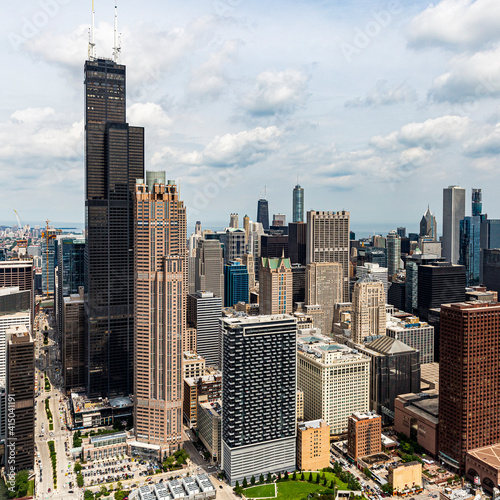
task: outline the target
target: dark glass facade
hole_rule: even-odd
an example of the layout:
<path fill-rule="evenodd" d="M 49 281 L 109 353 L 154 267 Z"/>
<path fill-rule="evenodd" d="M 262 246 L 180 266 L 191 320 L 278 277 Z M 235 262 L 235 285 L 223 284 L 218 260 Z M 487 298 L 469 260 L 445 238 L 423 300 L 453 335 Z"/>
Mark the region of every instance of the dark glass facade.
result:
<path fill-rule="evenodd" d="M 304 189 L 300 185 L 296 185 L 293 191 L 293 223 L 300 222 L 304 222 Z"/>
<path fill-rule="evenodd" d="M 500 219 L 489 219 L 482 221 L 480 231 L 480 244 L 481 248 L 480 261 L 480 283 L 485 285 L 489 277 L 484 271 L 485 257 L 485 251 L 489 249 L 496 249 L 500 248 Z"/>
<path fill-rule="evenodd" d="M 232 307 L 239 302 L 249 303 L 249 279 L 247 267 L 239 262 L 230 262 L 224 266 L 224 307 Z"/>
<path fill-rule="evenodd" d="M 483 216 L 478 214 L 477 216 L 467 217 L 460 221 L 459 264 L 465 266 L 466 274 L 466 286 L 473 286 L 479 285 L 480 275 L 480 233 Z"/>
<path fill-rule="evenodd" d="M 280 258 L 284 255 L 285 259 L 289 257 L 289 236 L 281 235 L 262 235 L 261 238 L 260 256 L 270 258 Z"/>
<path fill-rule="evenodd" d="M 500 249 L 485 249 L 483 252 L 483 277 L 484 275 L 483 283 L 487 288 L 489 290 L 496 291 L 500 294 Z"/>
<path fill-rule="evenodd" d="M 86 171 L 85 175 L 86 205 L 85 292 L 85 352 L 86 384 L 89 397 L 129 395 L 133 390 L 133 301 L 134 291 L 133 268 L 134 259 L 133 244 L 133 197 L 136 179 L 144 177 L 144 128 L 129 126 L 126 122 L 126 67 L 109 60 L 97 59 L 85 63 L 85 86 L 86 94 L 85 131 Z"/>
<path fill-rule="evenodd" d="M 258 201 L 257 218 L 257 222 L 262 223 L 264 231 L 265 230 L 269 230 L 269 215 L 268 200 L 264 199 L 259 199 Z"/>
<path fill-rule="evenodd" d="M 290 223 L 288 227 L 288 254 L 292 264 L 297 264 L 306 265 L 306 252 L 307 230 L 307 224 L 302 222 L 297 223 Z"/>

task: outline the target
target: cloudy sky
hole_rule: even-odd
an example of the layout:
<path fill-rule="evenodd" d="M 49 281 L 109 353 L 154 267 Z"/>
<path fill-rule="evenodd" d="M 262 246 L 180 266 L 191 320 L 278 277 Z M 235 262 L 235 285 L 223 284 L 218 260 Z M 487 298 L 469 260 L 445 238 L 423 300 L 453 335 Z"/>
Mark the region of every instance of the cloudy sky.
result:
<path fill-rule="evenodd" d="M 351 227 L 359 232 L 405 226 L 414 231 L 429 203 L 441 231 L 442 188 L 455 183 L 467 188 L 483 188 L 483 207 L 491 218 L 500 218 L 498 154 L 500 149 L 500 1 L 496 0 L 387 0 L 189 0 L 147 0 L 139 2 L 119 0 L 119 22 L 122 44 L 121 62 L 127 65 L 127 103 L 129 124 L 146 127 L 146 167 L 151 170 L 167 170 L 167 177 L 180 181 L 182 198 L 187 202 L 190 226 L 199 218 L 205 227 L 227 225 L 231 211 L 256 219 L 257 198 L 266 186 L 271 213 L 291 213 L 291 192 L 297 181 L 305 188 L 306 209 L 351 211 Z M 83 65 L 86 58 L 91 0 L 25 0 L 4 5 L 0 23 L 2 35 L 0 85 L 0 221 L 14 223 L 14 207 L 25 221 L 83 221 Z M 113 0 L 95 0 L 97 56 L 111 57 L 113 42 Z"/>

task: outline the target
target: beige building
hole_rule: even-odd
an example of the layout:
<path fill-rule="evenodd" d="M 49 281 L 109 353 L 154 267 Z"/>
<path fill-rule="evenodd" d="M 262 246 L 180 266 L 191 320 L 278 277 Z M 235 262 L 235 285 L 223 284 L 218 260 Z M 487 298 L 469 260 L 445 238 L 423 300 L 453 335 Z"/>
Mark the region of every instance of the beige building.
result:
<path fill-rule="evenodd" d="M 382 430 L 382 420 L 381 416 L 371 412 L 364 413 L 356 412 L 348 418 L 348 453 L 354 460 L 374 454 L 382 452 L 381 434 Z"/>
<path fill-rule="evenodd" d="M 176 451 L 182 447 L 182 339 L 186 332 L 186 308 L 188 275 L 186 237 L 186 210 L 173 181 L 166 183 L 165 172 L 146 172 L 146 183 L 142 180 L 137 181 L 135 192 L 134 219 L 135 278 L 134 349 L 134 420 L 136 441 L 146 449 L 157 454 L 160 460 Z"/>
<path fill-rule="evenodd" d="M 298 351 L 297 368 L 297 385 L 304 391 L 304 419 L 309 420 L 322 419 L 330 425 L 331 434 L 339 434 L 347 432 L 348 418 L 353 412 L 368 412 L 369 405 L 370 359 L 354 350 L 335 342 L 331 339 L 313 330 L 305 331 L 299 331 L 297 342 Z"/>
<path fill-rule="evenodd" d="M 261 315 L 288 314 L 292 314 L 293 304 L 293 297 L 292 271 L 290 259 L 282 257 L 280 258 L 261 258 L 259 272 L 259 309 Z"/>
<path fill-rule="evenodd" d="M 343 287 L 343 272 L 341 264 L 337 262 L 324 262 L 318 263 L 314 262 L 306 265 L 306 295 L 305 299 L 307 305 L 317 305 L 321 306 L 323 318 L 320 324 L 315 324 L 315 327 L 321 328 L 323 333 L 328 334 L 332 333 L 333 329 L 334 308 L 335 304 L 342 301 Z"/>
<path fill-rule="evenodd" d="M 388 482 L 392 487 L 395 493 L 401 493 L 415 489 L 421 489 L 423 484 L 422 479 L 422 465 L 420 462 L 414 461 L 388 468 L 388 474 L 387 478 Z"/>
<path fill-rule="evenodd" d="M 248 283 L 250 292 L 255 291 L 256 287 L 255 268 L 255 263 L 254 258 L 252 254 L 247 253 L 242 256 L 241 260 L 242 264 L 246 266 L 248 271 Z"/>
<path fill-rule="evenodd" d="M 307 211 L 307 229 L 306 262 L 307 264 L 315 262 L 337 262 L 342 266 L 343 278 L 342 297 L 338 302 L 344 302 L 348 300 L 349 296 L 349 263 L 350 233 L 349 226 L 350 216 L 349 212 L 343 211 L 339 212 L 323 211 Z"/>
<path fill-rule="evenodd" d="M 186 329 L 186 334 L 184 335 L 182 340 L 183 352 L 196 352 L 197 333 L 197 329 L 195 327 L 191 327 L 187 326 Z"/>
<path fill-rule="evenodd" d="M 312 470 L 316 471 L 330 466 L 330 428 L 328 424 L 321 420 L 314 420 L 316 421 L 302 422 L 298 424 L 297 435 L 297 470 Z"/>
<path fill-rule="evenodd" d="M 351 323 L 352 341 L 357 344 L 363 343 L 367 337 L 385 335 L 386 331 L 386 307 L 385 292 L 383 283 L 368 273 L 354 285 L 352 301 Z"/>
<path fill-rule="evenodd" d="M 188 378 L 184 379 L 184 396 L 183 406 L 184 418 L 188 426 L 193 427 L 197 427 L 198 415 L 198 404 L 200 400 L 207 402 L 211 402 L 215 401 L 221 397 L 221 393 L 222 377 L 220 372 L 215 372 L 210 375 L 206 375 L 198 378 Z"/>
<path fill-rule="evenodd" d="M 195 352 L 187 351 L 183 353 L 183 379 L 190 378 L 196 378 L 205 375 L 206 364 L 204 357 L 197 355 Z"/>
<path fill-rule="evenodd" d="M 304 420 L 304 394 L 302 390 L 298 388 L 297 389 L 297 402 L 296 417 L 298 422 Z"/>

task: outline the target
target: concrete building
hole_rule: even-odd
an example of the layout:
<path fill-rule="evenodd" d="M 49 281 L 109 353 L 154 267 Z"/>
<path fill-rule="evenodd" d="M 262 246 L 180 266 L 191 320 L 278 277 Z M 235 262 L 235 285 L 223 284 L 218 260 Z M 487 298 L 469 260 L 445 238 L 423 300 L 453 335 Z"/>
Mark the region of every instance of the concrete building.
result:
<path fill-rule="evenodd" d="M 198 401 L 198 416 L 197 420 L 198 436 L 211 456 L 211 460 L 215 463 L 220 463 L 221 457 L 222 414 L 221 400 L 211 402 L 205 401 Z"/>
<path fill-rule="evenodd" d="M 291 314 L 293 310 L 293 277 L 290 259 L 282 257 L 280 258 L 270 258 L 262 257 L 259 273 L 259 300 L 260 314 L 264 315 L 277 314 Z"/>
<path fill-rule="evenodd" d="M 188 295 L 187 314 L 187 323 L 189 327 L 196 328 L 196 352 L 203 357 L 208 365 L 218 365 L 220 361 L 219 319 L 222 315 L 222 298 L 215 296 L 211 291 L 198 291 L 194 294 Z"/>
<path fill-rule="evenodd" d="M 336 303 L 342 302 L 343 292 L 343 270 L 341 264 L 337 262 L 313 262 L 306 265 L 306 277 L 305 298 L 307 306 L 320 306 L 323 315 L 317 317 L 314 323 L 315 327 L 320 328 L 323 333 L 328 334 L 333 331 L 333 323 L 334 307 Z"/>
<path fill-rule="evenodd" d="M 340 212 L 310 211 L 307 214 L 307 236 L 306 259 L 307 264 L 315 262 L 337 262 L 342 266 L 343 274 L 343 294 L 342 299 L 338 302 L 346 302 L 349 297 L 349 260 L 350 241 L 349 236 L 350 232 L 349 225 L 350 216 L 349 212 L 344 211 Z"/>
<path fill-rule="evenodd" d="M 247 267 L 248 277 L 249 291 L 252 292 L 256 290 L 256 285 L 255 264 L 253 255 L 249 253 L 245 253 L 241 259 L 242 264 Z"/>
<path fill-rule="evenodd" d="M 184 418 L 188 426 L 193 427 L 197 427 L 198 417 L 198 403 L 200 399 L 206 402 L 213 402 L 221 398 L 221 391 L 222 377 L 220 372 L 216 372 L 210 375 L 206 375 L 196 378 L 188 378 L 184 379 L 183 401 L 183 408 Z"/>
<path fill-rule="evenodd" d="M 465 469 L 466 478 L 474 484 L 478 477 L 480 484 L 487 493 L 493 494 L 493 489 L 498 487 L 500 483 L 500 442 L 492 445 L 474 449 L 467 452 L 466 459 L 466 465 Z"/>
<path fill-rule="evenodd" d="M 15 472 L 34 469 L 35 423 L 35 396 L 34 392 L 35 378 L 35 343 L 30 335 L 28 327 L 21 325 L 12 326 L 6 331 L 7 347 L 7 365 L 6 398 L 7 416 L 8 422 L 12 421 L 16 424 L 12 433 L 8 426 L 5 442 L 6 455 L 15 457 L 13 465 Z"/>
<path fill-rule="evenodd" d="M 204 358 L 194 352 L 188 351 L 183 351 L 183 379 L 190 378 L 196 378 L 201 377 L 205 375 L 205 369 L 206 363 Z"/>
<path fill-rule="evenodd" d="M 434 362 L 434 327 L 414 316 L 401 319 L 394 317 L 389 317 L 386 326 L 386 335 L 396 339 L 413 348 L 420 352 L 420 363 L 423 364 Z"/>
<path fill-rule="evenodd" d="M 439 409 L 439 458 L 461 473 L 465 470 L 466 451 L 495 444 L 500 442 L 500 397 L 498 391 L 498 383 L 500 371 L 500 359 L 496 347 L 500 338 L 500 304 L 470 302 L 441 305 L 441 347 L 439 371 L 440 394 Z"/>
<path fill-rule="evenodd" d="M 384 288 L 386 295 L 387 300 L 389 286 L 388 277 L 388 269 L 379 265 L 378 263 L 367 262 L 360 266 L 356 266 L 356 277 L 358 280 L 368 274 L 372 275 L 384 284 Z"/>
<path fill-rule="evenodd" d="M 295 318 L 287 315 L 276 315 L 241 318 L 221 318 L 223 356 L 222 370 L 223 374 L 222 457 L 222 467 L 231 485 L 261 474 L 295 470 L 296 462 L 296 338 L 297 330 Z"/>
<path fill-rule="evenodd" d="M 0 288 L 15 287 L 19 287 L 20 292 L 29 290 L 31 295 L 31 328 L 33 327 L 34 319 L 34 287 L 33 264 L 31 260 L 27 261 L 8 261 L 0 262 Z"/>
<path fill-rule="evenodd" d="M 459 257 L 460 222 L 465 216 L 465 189 L 455 186 L 451 186 L 443 189 L 443 226 L 442 249 L 442 253 L 446 260 L 452 264 L 457 264 Z"/>
<path fill-rule="evenodd" d="M 430 210 L 429 206 L 427 210 L 422 218 L 420 224 L 420 228 L 419 237 L 429 237 L 436 241 L 437 241 L 437 229 L 436 218 Z"/>
<path fill-rule="evenodd" d="M 386 312 L 386 297 L 383 283 L 371 274 L 367 274 L 355 283 L 353 293 L 351 319 L 352 323 L 351 329 L 353 342 L 359 344 L 365 342 L 367 338 L 379 336 L 385 334 L 386 322 L 387 317 Z"/>
<path fill-rule="evenodd" d="M 239 217 L 237 213 L 231 213 L 230 216 L 230 222 L 229 227 L 235 229 L 239 228 Z"/>
<path fill-rule="evenodd" d="M 438 453 L 439 407 L 439 394 L 437 390 L 425 391 L 427 392 L 404 394 L 398 396 L 395 401 L 395 405 L 394 428 L 396 432 L 401 433 L 414 440 L 432 456 L 436 458 Z"/>
<path fill-rule="evenodd" d="M 388 469 L 388 483 L 392 486 L 393 491 L 401 494 L 406 493 L 410 493 L 423 487 L 422 476 L 422 464 L 416 461 L 414 462 L 401 463 L 395 466 L 390 466 Z"/>
<path fill-rule="evenodd" d="M 310 470 L 319 471 L 330 466 L 330 426 L 325 422 L 321 420 L 315 420 L 311 421 L 298 423 L 297 436 L 297 470 Z"/>
<path fill-rule="evenodd" d="M 244 229 L 234 228 L 226 228 L 225 240 L 224 247 L 224 259 L 225 265 L 237 259 L 242 257 L 246 252 L 246 233 Z"/>
<path fill-rule="evenodd" d="M 347 431 L 348 417 L 355 412 L 365 412 L 369 410 L 370 359 L 355 351 L 335 342 L 330 338 L 316 332 L 302 330 L 297 338 L 298 356 L 298 371 L 297 376 L 298 384 L 304 393 L 304 416 L 306 420 L 322 419 L 330 425 L 331 434 L 340 434 Z"/>
<path fill-rule="evenodd" d="M 134 225 L 135 257 L 135 299 L 134 386 L 134 423 L 136 439 L 145 449 L 154 450 L 160 460 L 181 448 L 182 444 L 182 339 L 186 331 L 186 302 L 188 277 L 186 239 L 186 209 L 179 199 L 177 187 L 172 180 L 166 183 L 165 172 L 147 172 L 146 184 L 141 180 L 137 181 L 135 193 Z M 170 227 L 169 231 L 157 230 L 153 232 L 154 227 Z"/>
<path fill-rule="evenodd" d="M 382 448 L 381 436 L 382 430 L 382 417 L 376 414 L 369 412 L 364 413 L 358 412 L 354 412 L 348 419 L 348 455 L 356 461 L 357 459 L 381 452 Z"/>
<path fill-rule="evenodd" d="M 199 290 L 211 291 L 215 296 L 220 297 L 224 303 L 224 261 L 222 245 L 220 241 L 215 239 L 198 239 L 195 253 L 195 272 L 194 293 Z"/>
<path fill-rule="evenodd" d="M 297 414 L 296 419 L 297 417 L 297 422 L 305 420 L 304 419 L 304 394 L 302 390 L 298 388 L 297 389 L 297 411 L 296 409 Z"/>
<path fill-rule="evenodd" d="M 85 386 L 85 367 L 84 344 L 84 290 L 82 285 L 78 294 L 73 294 L 63 298 L 62 319 L 62 369 L 63 385 L 66 392 L 70 392 L 74 388 L 80 388 Z"/>

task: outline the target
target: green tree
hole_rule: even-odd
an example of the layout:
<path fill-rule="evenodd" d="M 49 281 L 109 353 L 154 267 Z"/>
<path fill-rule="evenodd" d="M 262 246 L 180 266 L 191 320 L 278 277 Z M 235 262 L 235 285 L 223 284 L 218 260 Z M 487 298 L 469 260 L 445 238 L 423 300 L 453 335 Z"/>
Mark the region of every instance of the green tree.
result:
<path fill-rule="evenodd" d="M 393 493 L 393 489 L 390 485 L 390 484 L 387 483 L 383 485 L 382 484 L 381 488 L 383 492 L 389 495 L 392 495 Z"/>
<path fill-rule="evenodd" d="M 363 474 L 370 479 L 372 478 L 372 473 L 366 466 L 363 470 Z"/>
<path fill-rule="evenodd" d="M 281 474 L 282 473 L 278 472 L 277 479 L 277 481 L 281 481 Z"/>
<path fill-rule="evenodd" d="M 84 500 L 94 500 L 95 497 L 93 493 L 89 490 L 85 490 L 84 495 Z"/>
<path fill-rule="evenodd" d="M 78 487 L 83 487 L 84 483 L 84 478 L 82 474 L 80 473 L 78 473 L 77 476 L 77 483 Z"/>
<path fill-rule="evenodd" d="M 297 476 L 296 471 L 294 471 L 292 476 L 292 480 L 294 480 L 294 482 L 297 478 Z"/>
<path fill-rule="evenodd" d="M 303 471 L 301 474 L 301 481 L 305 481 L 305 476 Z"/>
<path fill-rule="evenodd" d="M 311 482 L 313 481 L 313 475 L 311 471 L 309 477 L 308 481 Z"/>
<path fill-rule="evenodd" d="M 74 468 L 74 472 L 78 474 L 79 473 L 81 472 L 82 468 L 82 466 L 80 462 L 76 462 Z"/>
<path fill-rule="evenodd" d="M 318 472 L 316 475 L 316 483 L 319 484 L 320 480 L 320 475 Z"/>
<path fill-rule="evenodd" d="M 323 486 L 327 486 L 327 481 L 326 476 L 323 480 Z"/>
<path fill-rule="evenodd" d="M 263 474 L 261 474 L 259 480 L 259 484 L 263 484 L 264 482 L 264 478 Z"/>
<path fill-rule="evenodd" d="M 254 486 L 256 482 L 255 476 L 253 474 L 250 481 L 252 486 Z"/>
<path fill-rule="evenodd" d="M 285 481 L 288 481 L 289 480 L 289 476 L 287 471 L 285 471 L 284 478 Z"/>
<path fill-rule="evenodd" d="M 271 483 L 272 481 L 272 476 L 270 472 L 269 471 L 267 477 L 266 481 L 267 483 Z"/>
<path fill-rule="evenodd" d="M 248 487 L 248 483 L 246 477 L 244 477 L 243 482 L 243 488 L 247 488 Z"/>

